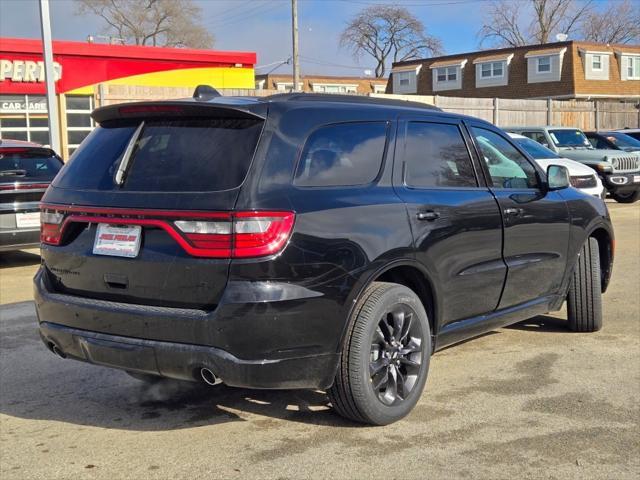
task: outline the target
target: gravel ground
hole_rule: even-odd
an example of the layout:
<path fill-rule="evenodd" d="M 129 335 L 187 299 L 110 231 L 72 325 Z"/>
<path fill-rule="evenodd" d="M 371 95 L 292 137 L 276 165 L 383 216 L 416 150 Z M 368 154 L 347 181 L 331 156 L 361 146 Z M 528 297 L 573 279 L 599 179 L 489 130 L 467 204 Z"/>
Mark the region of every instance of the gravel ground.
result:
<path fill-rule="evenodd" d="M 35 330 L 35 313 L 31 299 L 31 279 L 40 260 L 35 253 L 21 252 L 0 255 L 0 475 L 1 479 L 108 478 L 228 478 L 454 478 L 639 479 L 640 469 L 640 206 L 609 203 L 617 235 L 617 255 L 611 287 L 604 298 L 604 330 L 595 334 L 574 334 L 565 330 L 564 312 L 534 319 L 439 352 L 433 358 L 427 387 L 413 414 L 392 426 L 372 428 L 348 423 L 330 411 L 323 391 L 252 391 L 219 386 L 211 388 L 168 381 L 149 387 L 115 370 L 57 359 L 43 347 Z"/>

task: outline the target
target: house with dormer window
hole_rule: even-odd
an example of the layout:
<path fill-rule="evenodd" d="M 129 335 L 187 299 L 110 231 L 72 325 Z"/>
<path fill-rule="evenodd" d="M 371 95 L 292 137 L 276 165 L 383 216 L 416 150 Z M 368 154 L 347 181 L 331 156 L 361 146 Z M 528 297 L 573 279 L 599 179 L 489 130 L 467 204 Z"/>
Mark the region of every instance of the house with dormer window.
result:
<path fill-rule="evenodd" d="M 575 41 L 565 41 L 552 43 L 481 51 L 393 63 L 387 93 L 484 98 L 549 98 L 562 99 L 585 98 L 640 99 L 640 45 L 607 45 Z"/>

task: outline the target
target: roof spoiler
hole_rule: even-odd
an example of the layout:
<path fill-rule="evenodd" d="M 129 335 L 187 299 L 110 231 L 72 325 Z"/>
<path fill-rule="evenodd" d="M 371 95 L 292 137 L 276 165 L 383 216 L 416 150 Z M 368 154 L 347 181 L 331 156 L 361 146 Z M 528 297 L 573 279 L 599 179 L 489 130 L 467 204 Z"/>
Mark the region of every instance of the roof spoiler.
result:
<path fill-rule="evenodd" d="M 266 115 L 266 106 L 257 104 L 239 104 L 205 101 L 209 99 L 197 99 L 130 103 L 110 105 L 98 108 L 92 112 L 91 117 L 99 124 L 110 120 L 133 119 L 166 118 L 186 118 L 209 117 L 226 118 L 265 119 Z"/>

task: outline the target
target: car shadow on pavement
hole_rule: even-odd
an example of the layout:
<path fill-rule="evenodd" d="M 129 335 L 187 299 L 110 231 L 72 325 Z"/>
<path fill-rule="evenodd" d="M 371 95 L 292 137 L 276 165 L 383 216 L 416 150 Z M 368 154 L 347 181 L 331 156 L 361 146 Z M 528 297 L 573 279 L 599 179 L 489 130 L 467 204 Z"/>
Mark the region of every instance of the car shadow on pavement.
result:
<path fill-rule="evenodd" d="M 11 397 L 1 394 L 0 413 L 20 418 L 61 422 L 84 426 L 141 431 L 164 431 L 246 421 L 264 425 L 283 421 L 317 425 L 351 427 L 359 425 L 341 418 L 330 409 L 328 398 L 324 392 L 312 390 L 274 391 L 239 389 L 220 385 L 212 387 L 193 383 L 163 379 L 153 384 L 148 384 L 124 377 L 117 386 L 106 387 L 97 382 L 92 385 L 93 378 L 84 378 L 83 389 L 76 389 L 74 384 L 67 384 L 63 392 L 49 392 L 43 387 L 37 395 L 16 391 Z M 126 375 L 121 372 L 113 371 L 111 375 Z M 64 385 L 65 378 L 61 377 L 59 385 Z"/>
<path fill-rule="evenodd" d="M 31 249 L 29 250 L 21 250 L 2 252 L 0 254 L 0 268 L 13 267 L 19 267 L 35 265 L 39 264 L 41 260 L 38 249 Z"/>
<path fill-rule="evenodd" d="M 541 315 L 534 317 L 507 327 L 505 328 L 525 331 L 538 332 L 561 332 L 565 333 L 569 332 L 567 325 L 567 320 L 547 315 Z"/>
<path fill-rule="evenodd" d="M 3 307 L 0 311 L 0 356 L 2 360 L 2 375 L 0 379 L 0 414 L 18 418 L 61 422 L 83 426 L 145 431 L 164 431 L 233 422 L 247 421 L 264 426 L 281 421 L 298 422 L 308 424 L 354 427 L 359 425 L 345 420 L 330 410 L 328 396 L 320 390 L 251 390 L 217 385 L 212 387 L 204 384 L 161 379 L 154 383 L 146 383 L 132 378 L 121 371 L 56 357 L 44 347 L 37 332 L 32 303 L 24 302 Z"/>
<path fill-rule="evenodd" d="M 30 303 L 14 305 L 14 310 L 5 310 L 0 346 L 3 376 L 0 380 L 0 413 L 15 418 L 61 422 L 75 425 L 138 431 L 164 431 L 216 425 L 232 422 L 250 422 L 252 428 L 266 428 L 277 427 L 287 422 L 350 428 L 363 426 L 339 417 L 330 407 L 327 395 L 320 390 L 250 390 L 219 385 L 212 387 L 198 383 L 164 380 L 148 383 L 133 379 L 121 371 L 56 357 L 44 347 L 37 333 Z M 514 329 L 551 332 L 565 330 L 564 321 L 548 316 L 540 316 L 510 327 Z"/>

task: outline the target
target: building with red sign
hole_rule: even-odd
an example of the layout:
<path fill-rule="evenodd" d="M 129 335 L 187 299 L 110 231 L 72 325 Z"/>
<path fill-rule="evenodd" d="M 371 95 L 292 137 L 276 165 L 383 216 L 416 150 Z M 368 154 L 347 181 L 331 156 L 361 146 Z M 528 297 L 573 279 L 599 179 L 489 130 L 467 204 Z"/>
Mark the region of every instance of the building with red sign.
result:
<path fill-rule="evenodd" d="M 194 87 L 200 84 L 207 84 L 218 88 L 253 89 L 256 54 L 252 52 L 239 52 L 117 45 L 59 41 L 53 41 L 53 50 L 56 91 L 60 115 L 62 155 L 68 157 L 95 126 L 89 114 L 95 108 L 99 85 L 129 85 L 159 87 Z M 49 139 L 42 46 L 40 40 L 0 38 L 0 138 L 26 140 L 49 145 Z"/>

